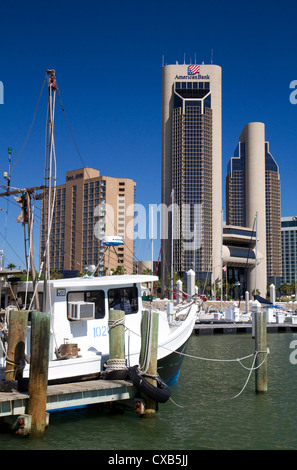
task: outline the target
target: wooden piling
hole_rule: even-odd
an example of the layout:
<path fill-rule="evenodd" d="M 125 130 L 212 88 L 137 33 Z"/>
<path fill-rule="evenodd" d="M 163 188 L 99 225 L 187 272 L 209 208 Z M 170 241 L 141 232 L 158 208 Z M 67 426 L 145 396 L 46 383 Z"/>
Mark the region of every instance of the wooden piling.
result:
<path fill-rule="evenodd" d="M 42 312 L 34 312 L 31 313 L 31 337 L 30 360 L 29 387 L 28 391 L 29 397 L 27 414 L 32 415 L 31 433 L 36 434 L 40 434 L 45 431 L 47 424 L 47 415 L 46 411 L 47 393 L 49 354 L 50 326 L 50 315 Z"/>
<path fill-rule="evenodd" d="M 7 356 L 5 374 L 5 381 L 12 381 L 21 379 L 23 375 L 23 367 L 21 366 L 25 364 L 25 350 L 27 330 L 28 315 L 28 311 L 15 310 L 11 310 L 9 314 L 8 341 Z"/>
<path fill-rule="evenodd" d="M 109 380 L 118 379 L 125 379 L 128 373 L 128 370 L 126 366 L 125 353 L 125 312 L 121 310 L 110 309 L 109 314 L 109 358 L 106 363 L 106 368 L 104 376 Z"/>
<path fill-rule="evenodd" d="M 267 331 L 266 310 L 261 308 L 261 304 L 257 301 L 253 303 L 253 312 L 255 324 L 255 352 L 256 356 L 255 365 L 255 388 L 257 393 L 263 393 L 267 392 Z"/>
<path fill-rule="evenodd" d="M 157 387 L 157 381 L 155 377 L 157 376 L 157 364 L 158 342 L 158 324 L 159 320 L 157 312 L 145 310 L 143 312 L 141 326 L 141 348 L 139 361 L 141 369 L 146 373 L 145 379 L 154 386 Z M 144 415 L 149 417 L 154 416 L 157 410 L 157 402 L 149 397 L 145 395 L 146 406 Z"/>

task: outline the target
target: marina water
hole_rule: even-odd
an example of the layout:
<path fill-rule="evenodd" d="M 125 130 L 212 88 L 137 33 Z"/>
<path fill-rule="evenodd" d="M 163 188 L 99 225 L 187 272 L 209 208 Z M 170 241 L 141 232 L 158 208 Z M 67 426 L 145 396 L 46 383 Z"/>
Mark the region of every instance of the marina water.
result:
<path fill-rule="evenodd" d="M 155 418 L 142 419 L 130 409 L 116 412 L 100 408 L 75 410 L 51 414 L 49 428 L 42 438 L 23 438 L 7 432 L 0 432 L 0 449 L 57 450 L 145 450 L 216 450 L 297 449 L 297 364 L 292 361 L 297 333 L 268 333 L 267 342 L 270 352 L 268 356 L 268 390 L 266 394 L 255 394 L 255 372 L 251 374 L 250 380 L 246 383 L 250 371 L 237 362 L 229 362 L 202 360 L 201 357 L 212 359 L 234 359 L 244 357 L 254 353 L 254 341 L 249 333 L 202 335 L 191 335 L 186 354 L 200 358 L 185 357 L 178 382 L 171 387 L 172 393 L 171 400 L 159 406 L 159 410 Z M 245 367 L 250 368 L 254 357 L 250 357 L 241 361 Z"/>

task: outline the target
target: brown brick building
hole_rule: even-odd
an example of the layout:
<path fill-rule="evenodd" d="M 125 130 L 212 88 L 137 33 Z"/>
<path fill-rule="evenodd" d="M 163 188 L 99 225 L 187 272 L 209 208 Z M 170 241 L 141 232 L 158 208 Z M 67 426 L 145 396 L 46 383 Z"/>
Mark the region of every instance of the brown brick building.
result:
<path fill-rule="evenodd" d="M 128 274 L 133 272 L 133 225 L 135 190 L 136 183 L 130 179 L 101 176 L 98 170 L 87 168 L 86 168 L 66 172 L 66 183 L 56 187 L 55 206 L 52 225 L 49 254 L 50 258 L 50 270 L 56 269 L 60 271 L 83 271 L 87 265 L 97 265 L 97 272 L 101 275 L 122 266 Z M 106 249 L 101 245 L 100 240 L 104 235 L 115 235 L 123 237 L 124 244 L 115 248 L 116 252 L 111 248 Z M 46 240 L 45 230 L 47 218 L 47 214 L 43 204 L 42 211 L 42 222 L 40 243 L 41 253 L 43 253 Z"/>

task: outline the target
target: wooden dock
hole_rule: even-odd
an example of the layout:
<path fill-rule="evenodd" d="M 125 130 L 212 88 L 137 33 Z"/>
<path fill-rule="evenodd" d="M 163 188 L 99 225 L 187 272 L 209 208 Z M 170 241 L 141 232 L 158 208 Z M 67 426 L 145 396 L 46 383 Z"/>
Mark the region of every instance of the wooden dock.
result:
<path fill-rule="evenodd" d="M 47 402 L 46 411 L 48 412 L 69 409 L 76 407 L 81 407 L 96 404 L 126 400 L 131 399 L 136 397 L 138 392 L 136 388 L 131 382 L 122 380 L 92 380 L 89 381 L 51 385 L 47 386 Z M 0 418 L 10 416 L 22 415 L 26 413 L 26 405 L 30 395 L 17 391 L 10 392 L 0 392 Z"/>
<path fill-rule="evenodd" d="M 252 333 L 252 322 L 238 322 L 230 323 L 232 322 L 214 321 L 206 321 L 204 322 L 196 322 L 194 329 L 194 334 L 219 334 L 248 333 Z M 267 323 L 267 333 L 280 332 L 297 332 L 297 324 L 288 323 Z"/>

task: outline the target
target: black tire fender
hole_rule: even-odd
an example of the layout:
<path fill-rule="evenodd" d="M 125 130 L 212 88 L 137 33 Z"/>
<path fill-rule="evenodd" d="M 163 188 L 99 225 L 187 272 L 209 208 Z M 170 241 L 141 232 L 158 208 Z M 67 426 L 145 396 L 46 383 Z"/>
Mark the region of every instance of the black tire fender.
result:
<path fill-rule="evenodd" d="M 157 382 L 157 387 L 148 382 L 141 373 L 139 369 L 138 365 L 129 368 L 129 377 L 132 382 L 138 389 L 140 391 L 145 395 L 159 403 L 164 403 L 170 398 L 171 394 L 170 388 L 167 385 L 159 376 L 156 378 Z"/>

